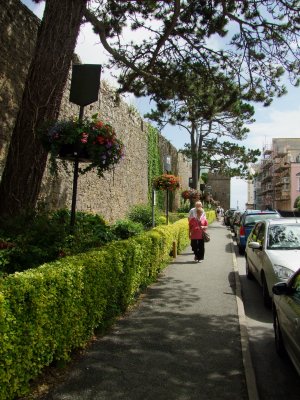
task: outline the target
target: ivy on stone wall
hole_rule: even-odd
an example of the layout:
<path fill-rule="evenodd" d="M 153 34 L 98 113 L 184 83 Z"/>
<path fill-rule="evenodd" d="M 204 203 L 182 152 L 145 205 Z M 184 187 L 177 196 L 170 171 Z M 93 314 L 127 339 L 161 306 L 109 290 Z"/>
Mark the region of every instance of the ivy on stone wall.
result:
<path fill-rule="evenodd" d="M 163 172 L 163 167 L 161 163 L 161 158 L 159 150 L 159 134 L 158 130 L 150 125 L 148 125 L 148 196 L 149 202 L 151 205 L 152 193 L 152 186 L 153 178 L 162 174 Z M 162 209 L 164 208 L 164 197 L 163 193 L 156 191 L 156 203 L 159 208 Z"/>

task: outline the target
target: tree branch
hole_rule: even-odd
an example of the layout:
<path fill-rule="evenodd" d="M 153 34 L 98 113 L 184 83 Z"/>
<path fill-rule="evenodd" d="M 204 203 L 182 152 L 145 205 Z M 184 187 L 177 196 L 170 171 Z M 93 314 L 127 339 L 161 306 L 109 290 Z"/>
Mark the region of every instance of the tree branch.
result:
<path fill-rule="evenodd" d="M 84 16 L 88 22 L 90 22 L 97 32 L 99 36 L 101 42 L 106 51 L 112 55 L 114 59 L 121 62 L 129 68 L 131 69 L 139 75 L 142 76 L 153 79 L 157 79 L 153 75 L 146 72 L 142 69 L 139 68 L 133 63 L 129 60 L 123 55 L 118 52 L 110 46 L 106 39 L 105 29 L 104 26 L 91 11 L 85 8 L 84 12 Z"/>

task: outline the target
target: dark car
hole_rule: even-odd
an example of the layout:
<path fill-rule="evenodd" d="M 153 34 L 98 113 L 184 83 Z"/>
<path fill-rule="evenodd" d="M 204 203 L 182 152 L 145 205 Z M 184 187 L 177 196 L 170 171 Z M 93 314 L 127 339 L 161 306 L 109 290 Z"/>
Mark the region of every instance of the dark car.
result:
<path fill-rule="evenodd" d="M 227 210 L 226 211 L 224 215 L 224 223 L 226 226 L 230 226 L 230 219 L 236 209 L 235 208 L 231 208 Z"/>
<path fill-rule="evenodd" d="M 234 235 L 235 237 L 237 233 L 237 231 L 239 228 L 240 223 L 243 213 L 243 211 L 236 210 L 233 215 L 231 219 L 230 226 Z"/>
<path fill-rule="evenodd" d="M 297 270 L 287 282 L 282 282 L 278 283 L 273 286 L 273 322 L 275 337 L 275 342 L 277 353 L 281 356 L 288 355 L 300 376 L 300 331 L 299 327 L 300 315 L 300 269 Z"/>
<path fill-rule="evenodd" d="M 236 237 L 238 249 L 240 254 L 244 254 L 247 240 L 250 233 L 252 229 L 257 222 L 261 220 L 272 218 L 279 218 L 282 216 L 276 211 L 270 211 L 268 210 L 264 211 L 250 210 L 246 210 L 242 216 L 240 221 L 239 228 L 236 233 Z"/>

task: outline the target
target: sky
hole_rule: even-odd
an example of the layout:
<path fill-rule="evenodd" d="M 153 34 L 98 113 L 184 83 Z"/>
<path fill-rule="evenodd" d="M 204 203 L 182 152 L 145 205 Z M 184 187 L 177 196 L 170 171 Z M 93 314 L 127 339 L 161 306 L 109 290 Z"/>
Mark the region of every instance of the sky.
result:
<path fill-rule="evenodd" d="M 259 104 L 255 104 L 255 113 L 254 117 L 256 122 L 248 126 L 250 131 L 246 140 L 237 143 L 251 149 L 258 149 L 262 151 L 265 146 L 271 145 L 273 138 L 300 138 L 300 89 L 287 84 L 288 94 L 280 98 L 274 100 L 270 107 L 264 107 Z M 86 64 L 104 64 L 108 59 L 98 38 L 93 32 L 89 24 L 85 24 L 81 29 L 77 44 L 75 51 L 79 56 L 82 62 Z M 235 208 L 244 209 L 247 201 L 247 185 L 245 181 L 238 178 L 231 178 L 231 201 L 230 206 Z M 162 132 L 163 136 L 172 143 L 172 145 L 178 149 L 183 148 L 185 143 L 189 143 L 189 136 L 185 131 L 173 126 L 168 126 Z M 131 105 L 135 106 L 142 116 L 153 108 L 148 99 L 136 99 L 133 95 L 128 95 L 123 99 Z M 35 4 L 30 0 L 21 0 L 24 4 L 34 12 L 38 17 L 42 18 L 44 3 Z M 112 85 L 116 86 L 116 80 L 108 69 L 103 68 L 101 78 L 109 81 Z"/>

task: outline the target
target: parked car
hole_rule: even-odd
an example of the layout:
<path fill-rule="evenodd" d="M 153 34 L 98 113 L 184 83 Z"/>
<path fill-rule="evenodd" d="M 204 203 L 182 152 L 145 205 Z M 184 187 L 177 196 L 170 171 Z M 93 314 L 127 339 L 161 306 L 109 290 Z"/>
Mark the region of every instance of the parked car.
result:
<path fill-rule="evenodd" d="M 234 229 L 233 230 L 234 226 L 234 221 L 238 213 L 239 215 L 240 211 L 239 210 L 235 210 L 231 215 L 229 218 L 229 225 L 231 230 L 233 231 Z"/>
<path fill-rule="evenodd" d="M 243 215 L 240 221 L 239 228 L 237 231 L 236 239 L 238 248 L 240 254 L 244 254 L 247 240 L 250 233 L 256 222 L 267 219 L 272 218 L 280 218 L 280 214 L 276 211 L 268 211 L 246 210 Z"/>
<path fill-rule="evenodd" d="M 254 277 L 262 287 L 263 299 L 266 306 L 271 306 L 272 288 L 275 283 L 282 281 L 286 281 L 293 273 L 299 269 L 300 263 L 300 219 L 294 218 L 274 218 L 276 219 L 263 220 L 256 223 L 248 238 L 245 252 L 246 264 L 246 274 L 248 278 Z"/>
<path fill-rule="evenodd" d="M 227 210 L 226 210 L 224 214 L 224 224 L 227 226 L 231 225 L 230 224 L 230 218 L 232 215 L 235 210 L 236 212 L 236 209 L 235 208 L 231 208 Z"/>
<path fill-rule="evenodd" d="M 238 211 L 235 211 L 232 217 L 232 221 L 231 228 L 233 232 L 234 236 L 236 236 L 237 235 L 237 231 L 239 228 L 240 223 L 242 215 L 243 215 L 243 211 L 242 211 L 236 210 Z"/>
<path fill-rule="evenodd" d="M 275 336 L 275 344 L 277 352 L 280 356 L 284 356 L 287 353 L 300 376 L 300 331 L 299 327 L 300 315 L 300 269 L 298 269 L 287 282 L 281 282 L 274 285 L 272 290 L 273 292 L 273 324 Z"/>

